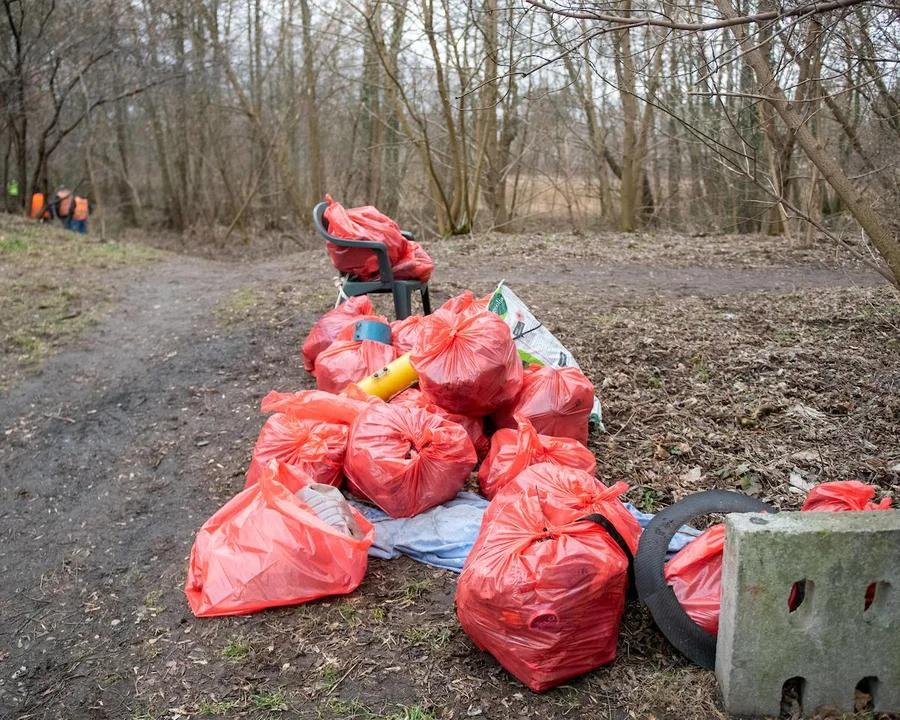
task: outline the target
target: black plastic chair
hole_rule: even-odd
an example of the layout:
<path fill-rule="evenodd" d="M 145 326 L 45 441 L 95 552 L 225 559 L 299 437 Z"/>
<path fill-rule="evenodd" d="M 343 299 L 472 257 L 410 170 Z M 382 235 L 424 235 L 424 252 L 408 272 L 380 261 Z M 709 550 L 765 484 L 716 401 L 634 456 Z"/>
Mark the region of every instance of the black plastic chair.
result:
<path fill-rule="evenodd" d="M 412 293 L 420 291 L 424 314 L 431 314 L 431 309 L 427 283 L 414 280 L 394 280 L 386 245 L 380 242 L 364 240 L 350 240 L 336 237 L 328 233 L 328 224 L 324 217 L 324 213 L 328 206 L 328 202 L 321 202 L 314 208 L 313 217 L 317 231 L 326 240 L 338 246 L 368 249 L 375 253 L 379 268 L 379 277 L 372 280 L 362 280 L 353 275 L 341 273 L 343 283 L 342 288 L 345 295 L 349 297 L 372 293 L 391 293 L 393 297 L 396 319 L 403 320 L 411 315 Z M 415 236 L 408 232 L 402 232 L 403 236 L 408 240 L 413 241 Z"/>

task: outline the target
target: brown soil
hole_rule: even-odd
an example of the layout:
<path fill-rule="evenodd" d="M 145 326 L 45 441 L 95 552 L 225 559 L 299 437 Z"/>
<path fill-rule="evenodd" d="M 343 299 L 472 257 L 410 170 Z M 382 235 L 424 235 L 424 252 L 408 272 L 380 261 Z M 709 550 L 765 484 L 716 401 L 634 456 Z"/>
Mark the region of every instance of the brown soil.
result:
<path fill-rule="evenodd" d="M 23 718 L 182 718 L 195 717 L 400 718 L 723 717 L 712 674 L 693 667 L 675 653 L 636 604 L 625 612 L 617 661 L 541 696 L 531 693 L 475 647 L 458 626 L 452 604 L 456 576 L 403 559 L 371 562 L 365 583 L 352 595 L 236 618 L 196 620 L 181 593 L 193 534 L 208 516 L 243 486 L 243 475 L 260 424 L 259 402 L 265 392 L 313 387 L 298 355 L 303 336 L 334 299 L 327 259 L 319 247 L 266 262 L 225 263 L 182 256 L 110 277 L 120 299 L 107 318 L 46 362 L 38 377 L 13 384 L 0 405 L 0 473 L 3 491 L 0 606 L 0 716 Z M 794 251 L 769 238 L 603 237 L 518 236 L 445 241 L 428 245 L 438 264 L 432 290 L 438 302 L 468 286 L 484 294 L 503 277 L 570 348 L 601 392 L 607 433 L 591 440 L 603 478 L 630 482 L 629 499 L 652 512 L 689 492 L 714 487 L 744 489 L 784 507 L 797 507 L 804 495 L 787 482 L 792 473 L 809 482 L 856 477 L 896 495 L 900 474 L 896 429 L 900 416 L 900 299 L 875 276 L 826 246 Z"/>

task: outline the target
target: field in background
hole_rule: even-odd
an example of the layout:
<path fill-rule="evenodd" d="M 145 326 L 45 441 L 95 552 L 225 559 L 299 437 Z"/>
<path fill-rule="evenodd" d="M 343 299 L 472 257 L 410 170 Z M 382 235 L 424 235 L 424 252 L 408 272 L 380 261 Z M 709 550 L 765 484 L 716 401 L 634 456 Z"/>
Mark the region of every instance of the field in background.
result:
<path fill-rule="evenodd" d="M 0 214 L 0 358 L 0 388 L 5 388 L 53 352 L 65 341 L 101 319 L 108 310 L 115 294 L 107 280 L 109 273 L 129 267 L 146 267 L 163 256 L 160 251 L 143 244 L 99 243 L 96 238 L 66 231 L 55 226 L 43 226 L 15 216 Z"/>

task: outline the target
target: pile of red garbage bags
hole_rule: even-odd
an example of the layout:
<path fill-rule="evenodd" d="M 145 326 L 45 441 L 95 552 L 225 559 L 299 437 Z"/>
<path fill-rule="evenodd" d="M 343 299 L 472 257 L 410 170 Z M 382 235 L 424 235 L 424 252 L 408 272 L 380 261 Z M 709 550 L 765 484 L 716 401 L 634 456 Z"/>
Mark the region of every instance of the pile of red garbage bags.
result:
<path fill-rule="evenodd" d="M 192 550 L 185 591 L 195 616 L 241 614 L 353 591 L 362 581 L 376 530 L 346 499 L 341 489 L 397 518 L 412 517 L 453 499 L 472 477 L 478 462 L 477 483 L 489 500 L 478 537 L 459 578 L 455 603 L 460 623 L 472 640 L 532 690 L 540 692 L 613 660 L 641 527 L 619 498 L 629 487 L 620 481 L 609 487 L 595 477 L 596 459 L 585 443 L 595 388 L 577 368 L 523 367 L 508 325 L 488 309 L 488 300 L 467 292 L 448 301 L 433 314 L 391 323 L 391 342 L 354 339 L 359 321 L 387 324 L 366 297 L 350 298 L 322 316 L 303 343 L 303 362 L 320 389 L 267 395 L 261 406 L 269 415 L 254 446 L 244 488 L 202 525 Z M 717 632 L 724 524 L 702 533 L 666 565 L 666 578 L 689 615 L 709 632 Z M 803 511 L 888 510 L 890 498 L 875 506 L 873 488 L 854 481 L 823 484 L 811 490 Z M 404 390 L 386 402 L 363 392 L 355 384 L 406 352 L 418 376 L 418 386 Z M 367 208 L 349 212 L 331 204 L 332 232 L 346 221 L 372 220 Z M 384 224 L 384 244 L 394 248 L 393 227 Z M 357 262 L 350 252 L 341 261 Z"/>
<path fill-rule="evenodd" d="M 468 290 L 431 314 L 391 323 L 391 342 L 358 338 L 361 321 L 388 325 L 365 296 L 347 299 L 317 321 L 301 347 L 305 369 L 315 377 L 318 389 L 287 393 L 271 392 L 262 402 L 262 411 L 268 413 L 253 450 L 244 488 L 203 525 L 193 546 L 186 593 L 196 616 L 239 614 L 353 591 L 362 580 L 375 530 L 341 495 L 341 488 L 396 518 L 412 517 L 455 498 L 483 459 L 481 484 L 490 498 L 507 486 L 525 492 L 514 480 L 529 468 L 545 468 L 534 476 L 547 500 L 546 511 L 556 504 L 567 513 L 591 514 L 597 508 L 577 505 L 587 497 L 618 505 L 619 485 L 611 496 L 594 477 L 595 456 L 584 446 L 594 387 L 577 369 L 524 368 L 507 323 L 487 309 L 489 297 L 477 298 Z M 599 557 L 612 559 L 607 575 L 599 575 L 590 585 L 596 597 L 619 596 L 622 583 L 622 554 L 593 522 L 565 530 L 587 549 L 575 555 L 578 562 L 595 564 Z M 419 377 L 418 386 L 406 389 L 387 402 L 362 392 L 356 384 L 406 352 Z M 375 222 L 369 210 L 346 211 L 333 203 L 329 209 L 332 233 L 345 220 Z M 607 628 L 614 635 L 619 618 L 614 605 Z M 634 526 L 627 511 L 619 519 L 632 534 Z M 578 521 L 552 512 L 556 522 L 565 525 Z M 384 223 L 385 242 L 391 248 L 392 225 Z M 513 427 L 502 427 L 506 417 L 514 417 Z M 491 440 L 486 428 L 500 427 Z M 573 482 L 582 489 L 566 494 Z M 582 473 L 573 481 L 565 472 Z M 542 678 L 560 674 L 544 670 Z M 535 565 L 536 577 L 546 571 Z M 515 496 L 510 489 L 503 504 Z"/>
<path fill-rule="evenodd" d="M 725 539 L 725 523 L 720 523 L 711 527 L 677 553 L 665 566 L 665 577 L 685 611 L 700 627 L 713 634 L 717 634 L 719 621 L 723 551 Z M 887 497 L 877 504 L 872 502 L 875 492 L 874 488 L 858 481 L 837 481 L 821 484 L 811 489 L 800 511 L 817 511 L 832 512 L 891 510 L 891 498 Z"/>

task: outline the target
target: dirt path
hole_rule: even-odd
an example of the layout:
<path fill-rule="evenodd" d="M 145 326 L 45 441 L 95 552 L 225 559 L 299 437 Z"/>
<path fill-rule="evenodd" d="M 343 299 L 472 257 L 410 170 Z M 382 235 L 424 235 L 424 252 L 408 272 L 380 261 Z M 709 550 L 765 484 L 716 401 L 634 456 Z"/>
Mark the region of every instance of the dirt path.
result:
<path fill-rule="evenodd" d="M 81 717 L 104 715 L 96 706 L 102 695 L 95 683 L 115 679 L 125 668 L 117 654 L 130 645 L 130 633 L 122 628 L 168 572 L 179 572 L 198 522 L 195 512 L 205 516 L 215 503 L 196 495 L 201 482 L 184 482 L 193 472 L 212 461 L 225 470 L 223 480 L 239 474 L 247 452 L 244 421 L 257 422 L 258 393 L 246 388 L 247 378 L 256 378 L 265 352 L 246 331 L 223 335 L 211 315 L 213 306 L 252 278 L 236 268 L 190 258 L 179 258 L 121 278 L 123 299 L 108 319 L 47 363 L 40 376 L 17 386 L 3 399 L 0 422 L 5 432 L 0 449 L 4 497 L 0 600 L 8 648 L 0 692 L 0 709 L 13 713 L 66 706 Z M 109 711 L 109 717 L 124 717 L 120 708 Z"/>
<path fill-rule="evenodd" d="M 105 321 L 47 362 L 40 376 L 13 387 L 0 405 L 0 474 L 3 494 L 0 515 L 0 634 L 0 717 L 116 718 L 266 715 L 267 697 L 292 687 L 297 693 L 283 701 L 297 717 L 361 717 L 341 693 L 364 698 L 371 707 L 413 703 L 456 708 L 456 717 L 494 706 L 492 717 L 563 716 L 568 695 L 529 696 L 473 649 L 456 625 L 452 610 L 453 576 L 405 561 L 373 562 L 363 589 L 344 604 L 322 603 L 244 618 L 196 622 L 181 595 L 187 557 L 198 526 L 243 484 L 243 474 L 260 422 L 257 403 L 267 390 L 311 387 L 298 360 L 300 341 L 321 308 L 303 309 L 278 327 L 262 324 L 226 328 L 214 318 L 214 306 L 248 284 L 273 281 L 327 283 L 324 273 L 304 270 L 305 257 L 246 268 L 181 257 L 122 277 L 122 300 Z M 505 274 L 512 283 L 588 284 L 589 295 L 617 292 L 619 299 L 714 294 L 756 289 L 783 291 L 812 284 L 869 284 L 878 280 L 867 274 L 791 268 L 760 272 L 759 277 L 707 268 L 660 269 L 626 266 L 579 272 L 574 266 Z M 461 674 L 458 688 L 428 678 L 449 648 Z M 223 648 L 236 637 L 247 637 L 251 661 L 239 666 L 221 656 Z M 448 631 L 432 641 L 410 641 L 406 632 L 427 620 Z M 468 275 L 452 274 L 454 283 L 487 279 L 487 266 Z M 389 608 L 389 627 L 374 619 L 378 605 Z M 355 624 L 345 618 L 345 605 L 363 619 Z M 356 673 L 336 688 L 346 667 Z"/>

